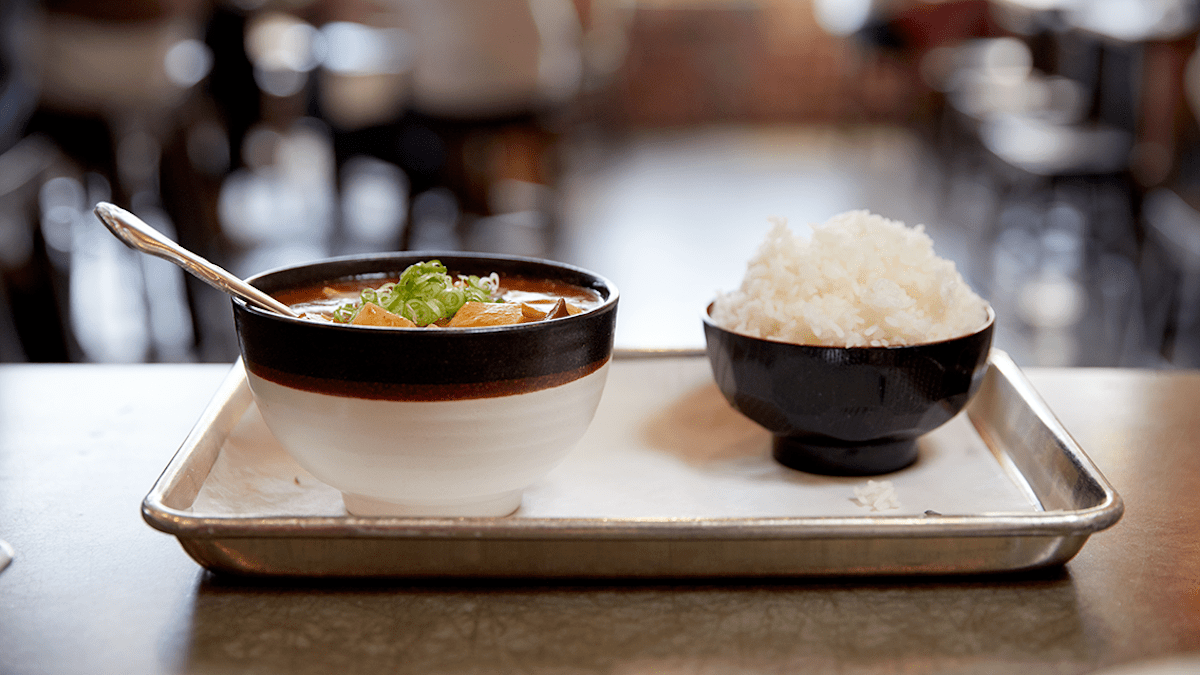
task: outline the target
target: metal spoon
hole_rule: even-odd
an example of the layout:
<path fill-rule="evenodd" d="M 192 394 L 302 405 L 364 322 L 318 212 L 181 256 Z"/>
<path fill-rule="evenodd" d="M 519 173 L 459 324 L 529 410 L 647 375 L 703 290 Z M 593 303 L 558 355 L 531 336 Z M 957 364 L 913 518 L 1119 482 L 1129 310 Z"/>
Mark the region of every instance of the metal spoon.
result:
<path fill-rule="evenodd" d="M 217 289 L 236 296 L 255 306 L 290 317 L 299 318 L 297 313 L 265 293 L 241 280 L 229 272 L 181 246 L 150 226 L 133 214 L 110 203 L 101 202 L 93 209 L 96 215 L 117 238 L 133 249 L 168 260 Z"/>

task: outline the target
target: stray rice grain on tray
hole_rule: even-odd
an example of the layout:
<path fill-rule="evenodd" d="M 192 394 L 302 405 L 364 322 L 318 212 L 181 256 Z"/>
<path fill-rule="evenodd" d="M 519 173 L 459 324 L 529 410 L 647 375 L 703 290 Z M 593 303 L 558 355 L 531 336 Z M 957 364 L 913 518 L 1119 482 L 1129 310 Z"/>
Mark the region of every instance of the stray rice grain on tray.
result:
<path fill-rule="evenodd" d="M 889 346 L 934 342 L 966 335 L 980 328 L 988 320 L 987 303 L 966 284 L 953 262 L 937 256 L 923 226 L 908 227 L 903 223 L 861 210 L 841 214 L 820 225 L 813 225 L 811 239 L 795 235 L 783 219 L 776 219 L 749 265 L 740 287 L 732 292 L 717 294 L 711 312 L 713 321 L 729 330 L 761 338 L 800 344 L 846 347 Z"/>

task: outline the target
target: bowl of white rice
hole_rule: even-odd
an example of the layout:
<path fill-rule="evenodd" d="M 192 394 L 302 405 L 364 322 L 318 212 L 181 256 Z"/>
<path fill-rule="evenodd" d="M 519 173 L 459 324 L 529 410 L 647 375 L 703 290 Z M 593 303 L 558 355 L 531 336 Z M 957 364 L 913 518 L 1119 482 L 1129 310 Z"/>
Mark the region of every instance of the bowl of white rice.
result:
<path fill-rule="evenodd" d="M 790 468 L 823 474 L 872 475 L 897 471 L 919 460 L 917 439 L 957 415 L 981 384 L 991 346 L 995 316 L 990 306 L 965 283 L 953 262 L 936 256 L 932 241 L 921 226 L 912 227 L 865 211 L 852 211 L 813 226 L 810 238 L 797 235 L 781 220 L 775 221 L 736 290 L 718 293 L 703 317 L 707 351 L 717 385 L 732 406 L 774 433 L 774 458 Z"/>

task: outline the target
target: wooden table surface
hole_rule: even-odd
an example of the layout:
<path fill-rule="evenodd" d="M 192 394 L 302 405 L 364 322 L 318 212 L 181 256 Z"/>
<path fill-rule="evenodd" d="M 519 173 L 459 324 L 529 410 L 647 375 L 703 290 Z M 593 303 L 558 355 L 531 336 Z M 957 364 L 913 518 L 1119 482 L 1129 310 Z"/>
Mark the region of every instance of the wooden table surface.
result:
<path fill-rule="evenodd" d="M 1030 575 L 982 578 L 595 583 L 561 582 L 245 581 L 207 574 L 172 539 L 142 522 L 139 505 L 229 369 L 223 365 L 11 365 L 0 367 L 0 537 L 13 545 L 17 558 L 0 575 L 0 673 L 492 673 L 1042 673 L 1088 673 L 1200 651 L 1200 373 L 1097 369 L 1032 369 L 1029 378 L 1126 502 L 1125 516 L 1114 527 L 1094 535 L 1068 565 Z"/>

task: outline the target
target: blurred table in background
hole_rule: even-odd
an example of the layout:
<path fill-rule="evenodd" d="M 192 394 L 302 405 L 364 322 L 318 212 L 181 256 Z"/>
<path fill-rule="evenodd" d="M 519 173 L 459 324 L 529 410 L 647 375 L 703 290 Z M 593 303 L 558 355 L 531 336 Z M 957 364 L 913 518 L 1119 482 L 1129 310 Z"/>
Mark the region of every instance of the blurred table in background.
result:
<path fill-rule="evenodd" d="M 1034 385 L 1126 502 L 1125 516 L 1111 529 L 1095 534 L 1065 567 L 1025 575 L 981 578 L 557 582 L 302 581 L 237 579 L 204 573 L 171 537 L 150 528 L 139 516 L 140 503 L 229 369 L 229 365 L 0 365 L 0 537 L 12 544 L 17 557 L 0 575 L 0 670 L 7 675 L 88 673 L 369 672 L 418 673 L 546 672 L 565 673 L 906 673 L 1073 674 L 1200 650 L 1200 556 L 1193 537 L 1200 528 L 1200 407 L 1200 373 L 1096 369 L 1029 369 Z"/>

